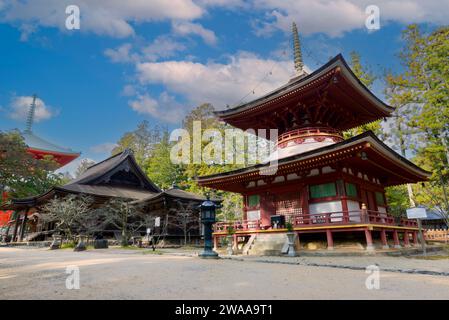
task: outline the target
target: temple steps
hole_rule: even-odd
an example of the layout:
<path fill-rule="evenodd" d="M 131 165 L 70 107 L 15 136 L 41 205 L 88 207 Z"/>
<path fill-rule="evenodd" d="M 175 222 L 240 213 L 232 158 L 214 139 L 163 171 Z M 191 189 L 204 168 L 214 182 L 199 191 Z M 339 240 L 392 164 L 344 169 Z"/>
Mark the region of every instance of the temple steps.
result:
<path fill-rule="evenodd" d="M 250 240 L 247 243 L 244 248 L 244 254 L 251 255 L 281 255 L 282 250 L 287 241 L 287 236 L 283 233 L 274 233 L 272 234 L 261 234 L 253 235 L 256 237 L 251 236 Z M 248 247 L 245 254 L 245 247 L 251 242 L 251 238 L 253 238 L 252 243 Z"/>

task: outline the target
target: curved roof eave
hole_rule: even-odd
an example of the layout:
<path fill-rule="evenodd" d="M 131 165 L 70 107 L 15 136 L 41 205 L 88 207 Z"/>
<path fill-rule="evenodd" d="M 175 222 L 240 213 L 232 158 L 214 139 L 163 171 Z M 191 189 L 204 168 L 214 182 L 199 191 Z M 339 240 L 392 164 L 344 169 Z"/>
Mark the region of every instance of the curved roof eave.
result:
<path fill-rule="evenodd" d="M 424 170 L 416 165 L 412 162 L 397 153 L 376 137 L 372 131 L 368 131 L 361 134 L 341 142 L 306 152 L 301 154 L 295 155 L 279 160 L 278 164 L 279 166 L 288 164 L 299 160 L 303 160 L 321 155 L 324 153 L 330 152 L 339 147 L 346 147 L 364 142 L 372 143 L 372 144 L 385 151 L 385 155 L 394 162 L 403 164 L 411 171 L 418 176 L 423 177 L 421 178 L 426 179 L 432 174 L 429 172 Z M 254 166 L 212 175 L 199 177 L 196 182 L 203 182 L 212 181 L 219 178 L 225 178 L 234 176 L 240 174 L 244 174 L 268 167 L 268 164 L 259 164 Z"/>
<path fill-rule="evenodd" d="M 380 110 L 387 114 L 391 113 L 394 109 L 394 108 L 386 104 L 371 92 L 357 77 L 353 72 L 341 54 L 339 54 L 333 58 L 327 63 L 312 73 L 306 76 L 290 82 L 280 87 L 261 97 L 249 102 L 241 104 L 233 108 L 214 112 L 217 116 L 223 119 L 238 114 L 242 112 L 256 107 L 271 100 L 304 86 L 335 68 L 340 67 L 342 73 L 349 82 L 354 86 Z"/>

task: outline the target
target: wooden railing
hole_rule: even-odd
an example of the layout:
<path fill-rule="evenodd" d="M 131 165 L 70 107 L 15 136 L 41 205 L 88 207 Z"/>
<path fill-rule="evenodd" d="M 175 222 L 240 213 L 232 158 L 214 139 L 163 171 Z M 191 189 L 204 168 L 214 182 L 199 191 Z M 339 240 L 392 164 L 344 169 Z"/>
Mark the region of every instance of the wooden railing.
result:
<path fill-rule="evenodd" d="M 286 222 L 290 221 L 294 227 L 298 227 L 323 225 L 348 225 L 362 223 L 410 227 L 417 227 L 416 221 L 403 218 L 396 218 L 386 213 L 368 210 L 357 210 L 355 211 L 337 212 L 314 214 L 305 214 L 287 215 L 285 216 Z M 222 222 L 215 223 L 214 230 L 216 232 L 226 232 L 230 226 L 236 231 L 271 229 L 271 226 L 263 225 L 260 220 L 240 220 L 242 221 Z"/>
<path fill-rule="evenodd" d="M 427 229 L 429 230 L 425 230 L 424 235 L 426 240 L 429 241 L 436 241 L 448 243 L 449 239 L 449 230 L 439 229 Z"/>

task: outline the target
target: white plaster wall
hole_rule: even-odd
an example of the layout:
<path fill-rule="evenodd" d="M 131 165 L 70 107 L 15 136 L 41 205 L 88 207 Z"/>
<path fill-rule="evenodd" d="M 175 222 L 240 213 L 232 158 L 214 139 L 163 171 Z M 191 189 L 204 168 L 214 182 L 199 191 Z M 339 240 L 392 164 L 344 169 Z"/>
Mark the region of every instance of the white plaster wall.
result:
<path fill-rule="evenodd" d="M 336 201 L 332 201 L 309 204 L 309 210 L 310 214 L 330 213 L 335 212 L 337 212 L 331 215 L 331 222 L 338 222 L 342 221 L 341 217 L 342 215 L 341 210 L 342 212 L 342 205 L 340 200 Z"/>
<path fill-rule="evenodd" d="M 260 210 L 251 210 L 247 211 L 247 220 L 259 220 L 260 218 Z"/>
<path fill-rule="evenodd" d="M 359 202 L 351 200 L 347 200 L 347 204 L 350 217 L 350 221 L 355 222 L 361 222 L 361 220 L 360 213 L 350 211 L 360 211 L 360 207 Z"/>

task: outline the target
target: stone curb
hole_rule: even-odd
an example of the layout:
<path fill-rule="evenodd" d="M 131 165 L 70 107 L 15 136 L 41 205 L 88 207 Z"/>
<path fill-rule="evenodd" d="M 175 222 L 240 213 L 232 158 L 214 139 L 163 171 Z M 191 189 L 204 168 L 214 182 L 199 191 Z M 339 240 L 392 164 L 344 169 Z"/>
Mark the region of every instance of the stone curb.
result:
<path fill-rule="evenodd" d="M 298 261 L 299 262 L 291 261 L 270 260 L 258 259 L 253 260 L 241 258 L 226 256 L 221 256 L 221 258 L 230 260 L 241 261 L 245 261 L 263 263 L 279 264 L 296 265 L 316 267 L 323 267 L 343 269 L 358 270 L 366 270 L 365 267 L 345 265 L 329 264 L 310 263 Z M 381 267 L 376 264 L 380 269 L 382 271 L 399 273 L 416 274 L 428 275 L 445 276 L 449 277 L 449 272 L 440 271 L 436 271 L 416 269 L 407 269 L 385 268 Z"/>

